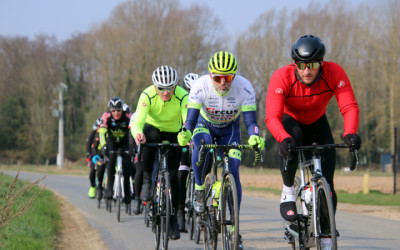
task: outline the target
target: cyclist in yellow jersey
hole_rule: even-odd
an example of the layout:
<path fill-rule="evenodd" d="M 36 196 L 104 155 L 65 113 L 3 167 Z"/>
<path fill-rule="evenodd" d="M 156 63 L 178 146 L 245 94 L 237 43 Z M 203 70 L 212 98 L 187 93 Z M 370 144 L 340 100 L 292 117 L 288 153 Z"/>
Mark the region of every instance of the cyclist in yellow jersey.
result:
<path fill-rule="evenodd" d="M 177 136 L 186 118 L 188 98 L 188 93 L 181 87 L 177 85 L 178 76 L 176 70 L 169 66 L 163 65 L 154 70 L 152 77 L 153 84 L 147 88 L 141 93 L 136 110 L 135 117 L 131 129 L 132 134 L 137 144 L 141 142 L 142 144 L 147 142 L 152 143 L 157 143 L 166 140 L 172 143 L 177 143 Z M 142 147 L 143 158 L 142 162 L 143 166 L 143 184 L 140 199 L 146 201 L 151 200 L 151 177 L 156 153 L 155 148 L 147 147 Z M 173 207 L 177 212 L 178 193 L 177 172 L 182 150 L 179 148 L 170 150 L 168 157 L 168 166 L 170 174 Z M 171 230 L 170 239 L 175 240 L 180 238 L 179 228 L 176 215 L 171 216 Z M 136 203 L 141 202 L 136 199 Z"/>

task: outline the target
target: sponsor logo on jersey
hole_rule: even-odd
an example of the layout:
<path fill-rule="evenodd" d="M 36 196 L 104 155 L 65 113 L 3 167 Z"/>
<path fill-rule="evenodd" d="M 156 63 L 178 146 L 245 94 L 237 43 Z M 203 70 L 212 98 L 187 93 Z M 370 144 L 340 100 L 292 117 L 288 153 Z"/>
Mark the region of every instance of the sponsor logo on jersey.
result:
<path fill-rule="evenodd" d="M 145 102 L 142 103 L 143 106 L 147 106 Z"/>
<path fill-rule="evenodd" d="M 278 88 L 274 91 L 279 94 L 283 94 L 283 89 L 282 88 Z"/>
<path fill-rule="evenodd" d="M 239 110 L 238 109 L 232 110 L 215 110 L 215 108 L 208 108 L 206 109 L 208 113 L 218 115 L 233 115 L 239 112 Z"/>
<path fill-rule="evenodd" d="M 244 92 L 245 91 L 249 94 L 251 94 L 251 91 L 246 88 L 244 88 Z"/>
<path fill-rule="evenodd" d="M 345 83 L 343 80 L 341 80 L 338 85 L 338 88 L 342 88 L 345 87 L 346 84 Z"/>

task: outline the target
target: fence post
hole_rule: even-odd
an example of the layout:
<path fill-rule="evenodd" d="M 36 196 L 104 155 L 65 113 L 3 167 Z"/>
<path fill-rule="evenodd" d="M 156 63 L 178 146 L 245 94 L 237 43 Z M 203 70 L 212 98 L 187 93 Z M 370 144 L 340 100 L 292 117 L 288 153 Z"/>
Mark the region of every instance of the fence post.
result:
<path fill-rule="evenodd" d="M 397 128 L 398 127 L 394 128 L 394 152 L 392 156 L 392 165 L 393 169 L 394 183 L 393 193 L 395 196 L 397 189 L 397 173 L 398 165 L 397 167 L 398 159 L 398 155 L 399 155 L 397 151 Z"/>

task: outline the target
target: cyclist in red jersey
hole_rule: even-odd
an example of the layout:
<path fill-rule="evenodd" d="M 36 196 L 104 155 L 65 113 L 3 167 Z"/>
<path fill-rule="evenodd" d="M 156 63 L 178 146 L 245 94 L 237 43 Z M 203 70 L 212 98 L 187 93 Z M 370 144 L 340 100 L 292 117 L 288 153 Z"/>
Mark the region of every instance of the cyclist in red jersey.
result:
<path fill-rule="evenodd" d="M 359 149 L 361 145 L 361 140 L 357 133 L 359 122 L 359 109 L 349 80 L 343 68 L 334 62 L 322 61 L 325 54 L 325 46 L 317 36 L 307 35 L 299 38 L 292 48 L 291 54 L 294 62 L 275 71 L 270 80 L 266 100 L 266 125 L 273 136 L 280 143 L 279 154 L 282 159 L 289 159 L 287 169 L 281 163 L 281 172 L 283 180 L 283 188 L 280 208 L 281 216 L 288 221 L 294 221 L 297 217 L 294 190 L 294 178 L 297 168 L 297 154 L 292 155 L 289 151 L 290 145 L 309 145 L 314 142 L 321 144 L 330 144 L 334 142 L 331 130 L 326 115 L 326 108 L 331 98 L 335 96 L 342 115 L 344 119 L 344 131 L 343 135 L 345 143 L 351 146 L 350 150 Z M 337 199 L 333 182 L 335 167 L 335 149 L 325 151 L 322 155 L 323 173 L 331 187 L 334 206 L 336 211 Z"/>

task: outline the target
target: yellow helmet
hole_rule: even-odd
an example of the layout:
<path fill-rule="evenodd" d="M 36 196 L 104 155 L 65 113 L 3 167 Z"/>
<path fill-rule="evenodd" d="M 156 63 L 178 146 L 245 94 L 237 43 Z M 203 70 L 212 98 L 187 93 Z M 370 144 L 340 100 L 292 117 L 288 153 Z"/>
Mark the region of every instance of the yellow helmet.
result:
<path fill-rule="evenodd" d="M 238 68 L 236 60 L 234 56 L 230 53 L 226 51 L 222 51 L 215 53 L 210 59 L 208 66 L 210 73 L 223 74 L 235 74 Z"/>

